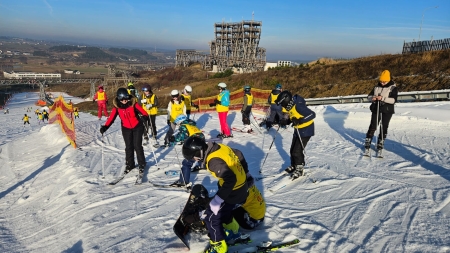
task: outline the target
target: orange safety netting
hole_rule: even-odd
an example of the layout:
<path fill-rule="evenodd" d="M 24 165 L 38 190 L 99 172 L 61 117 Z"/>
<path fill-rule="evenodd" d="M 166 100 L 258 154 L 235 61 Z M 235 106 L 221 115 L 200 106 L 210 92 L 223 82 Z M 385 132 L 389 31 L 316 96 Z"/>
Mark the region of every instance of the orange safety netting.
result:
<path fill-rule="evenodd" d="M 254 99 L 254 103 L 253 108 L 258 109 L 265 110 L 263 109 L 269 106 L 267 101 L 270 94 L 272 90 L 264 90 L 252 88 L 251 93 Z M 230 103 L 229 110 L 241 110 L 243 103 L 244 91 L 241 89 L 236 91 L 230 92 Z M 195 100 L 191 101 L 199 106 L 199 112 L 211 111 L 216 109 L 214 107 L 210 107 L 209 104 L 215 102 L 213 101 L 217 98 L 217 94 L 216 96 L 194 99 Z M 196 111 L 195 108 L 192 108 L 192 111 Z"/>
<path fill-rule="evenodd" d="M 56 123 L 60 124 L 62 130 L 74 148 L 76 148 L 76 140 L 74 124 L 73 113 L 73 104 L 67 104 L 64 100 L 62 96 L 59 96 L 54 102 L 54 103 L 49 109 L 49 123 Z"/>

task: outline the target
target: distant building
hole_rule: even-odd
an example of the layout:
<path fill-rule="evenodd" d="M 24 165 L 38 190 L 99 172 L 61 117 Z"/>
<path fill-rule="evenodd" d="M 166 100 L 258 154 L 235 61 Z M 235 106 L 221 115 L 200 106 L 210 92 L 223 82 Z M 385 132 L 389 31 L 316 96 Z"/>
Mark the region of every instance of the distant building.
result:
<path fill-rule="evenodd" d="M 274 68 L 277 67 L 277 63 L 273 63 L 267 62 L 266 63 L 264 67 L 264 71 L 266 71 L 270 68 Z"/>
<path fill-rule="evenodd" d="M 278 60 L 277 66 L 280 67 L 286 66 L 288 67 L 292 66 L 292 62 L 290 61 L 284 61 L 280 60 L 279 62 Z"/>
<path fill-rule="evenodd" d="M 65 69 L 64 72 L 66 74 L 81 74 L 80 71 L 76 70 Z"/>
<path fill-rule="evenodd" d="M 17 72 L 13 71 L 9 72 L 4 71 L 3 73 L 5 78 L 10 79 L 61 79 L 61 74 L 57 73 L 45 73 L 25 72 Z"/>

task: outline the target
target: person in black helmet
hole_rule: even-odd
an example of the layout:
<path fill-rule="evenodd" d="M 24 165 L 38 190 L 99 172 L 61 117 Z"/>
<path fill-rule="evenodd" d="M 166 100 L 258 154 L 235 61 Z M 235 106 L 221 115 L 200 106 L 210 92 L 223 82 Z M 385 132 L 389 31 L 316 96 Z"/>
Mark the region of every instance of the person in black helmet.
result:
<path fill-rule="evenodd" d="M 248 187 L 247 180 L 252 180 L 250 173 L 248 171 L 248 165 L 241 151 L 229 147 L 223 144 L 211 143 L 206 143 L 204 139 L 195 136 L 191 136 L 184 142 L 182 150 L 183 155 L 186 160 L 204 161 L 203 163 L 206 168 L 214 177 L 218 179 L 218 189 L 217 193 L 210 202 L 205 212 L 204 221 L 209 232 L 210 242 L 209 249 L 205 252 L 227 252 L 227 243 L 231 244 L 231 241 L 241 237 L 239 230 L 239 223 L 234 219 L 232 211 L 238 205 L 242 205 L 246 201 L 248 194 Z M 217 250 L 215 251 L 207 251 L 209 250 Z"/>
<path fill-rule="evenodd" d="M 142 138 L 144 130 L 144 122 L 148 121 L 148 114 L 137 102 L 136 97 L 129 95 L 126 88 L 119 88 L 116 93 L 116 97 L 113 102 L 114 107 L 111 112 L 110 116 L 100 130 L 102 136 L 114 122 L 118 115 L 121 120 L 122 135 L 125 142 L 126 168 L 124 174 L 128 173 L 135 167 L 134 154 L 135 151 L 138 162 L 139 170 L 140 175 L 144 173 L 146 163 L 142 143 Z"/>
<path fill-rule="evenodd" d="M 289 118 L 294 128 L 294 132 L 290 150 L 291 161 L 291 165 L 284 170 L 288 173 L 292 173 L 290 178 L 294 179 L 302 176 L 305 163 L 305 157 L 304 150 L 311 137 L 314 136 L 314 119 L 316 115 L 314 111 L 310 110 L 306 105 L 305 99 L 299 95 L 292 96 L 292 94 L 288 91 L 282 91 L 278 96 L 275 102 L 278 105 L 282 106 L 289 114 Z"/>

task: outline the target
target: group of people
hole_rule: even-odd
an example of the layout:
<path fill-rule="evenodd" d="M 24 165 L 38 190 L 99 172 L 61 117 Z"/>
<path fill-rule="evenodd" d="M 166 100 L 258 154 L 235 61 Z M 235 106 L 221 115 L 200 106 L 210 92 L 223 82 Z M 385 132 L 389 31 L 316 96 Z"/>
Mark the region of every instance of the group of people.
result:
<path fill-rule="evenodd" d="M 203 252 L 213 252 L 222 253 L 228 251 L 228 245 L 241 236 L 240 227 L 247 229 L 252 229 L 258 226 L 264 220 L 266 204 L 260 192 L 256 186 L 243 153 L 224 144 L 220 144 L 213 141 L 207 142 L 203 133 L 196 125 L 194 120 L 189 119 L 191 106 L 195 106 L 190 96 L 192 90 L 191 86 L 186 86 L 181 97 L 177 90 L 173 90 L 171 94 L 172 98 L 168 105 L 167 123 L 170 127 L 165 138 L 165 144 L 182 143 L 183 162 L 179 179 L 170 186 L 177 187 L 187 187 L 190 182 L 190 173 L 204 167 L 212 176 L 218 180 L 218 190 L 205 210 L 197 217 L 189 218 L 194 221 L 200 219 L 205 223 L 210 241 L 209 247 Z M 118 116 L 122 119 L 122 133 L 126 146 L 126 163 L 125 174 L 134 168 L 134 151 L 137 156 L 139 171 L 143 172 L 145 165 L 145 159 L 142 146 L 142 138 L 146 123 L 151 126 L 153 136 L 156 140 L 156 131 L 154 119 L 150 115 L 156 115 L 157 100 L 149 85 L 144 85 L 143 94 L 140 101 L 125 88 L 118 88 L 114 103 L 114 107 L 109 118 L 99 131 L 103 134 L 107 130 Z M 277 84 L 268 99 L 270 110 L 266 122 L 266 128 L 270 129 L 277 120 L 280 127 L 292 124 L 294 131 L 290 148 L 290 165 L 285 170 L 294 179 L 303 175 L 305 163 L 305 147 L 315 133 L 314 120 L 316 116 L 315 112 L 308 108 L 304 98 L 287 90 L 283 90 L 281 85 Z M 372 112 L 371 122 L 366 136 L 365 147 L 369 146 L 376 131 L 380 120 L 382 124 L 376 148 L 382 148 L 386 137 L 390 120 L 394 111 L 394 105 L 397 100 L 398 92 L 388 70 L 384 70 L 381 75 L 378 83 L 367 97 L 372 103 L 370 108 Z M 233 137 L 226 121 L 229 104 L 229 93 L 224 82 L 218 84 L 220 93 L 210 107 L 215 106 L 219 116 L 221 131 L 218 137 L 227 138 Z M 244 89 L 244 104 L 241 111 L 245 130 L 251 131 L 250 122 L 251 109 L 254 101 L 250 87 L 246 85 Z"/>
<path fill-rule="evenodd" d="M 46 119 L 47 123 L 48 122 L 49 118 L 49 113 L 44 109 L 41 113 L 41 110 L 37 109 L 35 111 L 36 118 L 37 116 L 38 123 L 40 126 L 40 123 L 44 123 Z M 23 125 L 29 124 L 30 126 L 30 121 L 29 123 L 30 117 L 26 114 L 25 113 L 22 119 L 24 124 Z M 31 107 L 30 112 L 32 109 Z"/>

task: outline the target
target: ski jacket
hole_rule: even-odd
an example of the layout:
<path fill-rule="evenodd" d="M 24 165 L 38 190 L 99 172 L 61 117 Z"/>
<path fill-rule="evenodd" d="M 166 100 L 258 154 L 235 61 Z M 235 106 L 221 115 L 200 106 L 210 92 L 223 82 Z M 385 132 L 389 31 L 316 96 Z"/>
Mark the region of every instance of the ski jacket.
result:
<path fill-rule="evenodd" d="M 252 94 L 250 93 L 244 93 L 243 103 L 243 107 L 242 109 L 244 112 L 247 108 L 248 107 L 252 107 L 254 103 L 254 99 Z"/>
<path fill-rule="evenodd" d="M 218 103 L 216 103 L 216 111 L 219 112 L 228 112 L 229 108 L 230 100 L 230 95 L 228 90 L 224 90 L 218 94 L 216 101 L 217 99 Z"/>
<path fill-rule="evenodd" d="M 182 93 L 180 97 L 182 102 L 183 101 L 184 101 L 186 108 L 186 110 L 191 110 L 192 104 L 192 100 L 191 95 L 183 94 Z"/>
<path fill-rule="evenodd" d="M 392 80 L 384 86 L 380 83 L 378 83 L 369 94 L 367 98 L 368 98 L 368 100 L 373 102 L 371 103 L 370 109 L 371 111 L 376 113 L 377 109 L 377 105 L 379 102 L 380 109 L 379 107 L 380 112 L 393 114 L 395 113 L 394 109 L 394 105 L 397 101 L 398 94 L 398 90 L 393 81 Z M 381 97 L 383 98 L 379 101 L 371 101 L 374 96 L 378 96 L 379 95 L 383 96 Z"/>
<path fill-rule="evenodd" d="M 297 130 L 301 137 L 307 137 L 314 136 L 314 119 L 316 115 L 314 111 L 310 110 L 306 105 L 306 102 L 304 98 L 296 94 L 293 98 L 293 106 L 288 111 L 290 120 L 292 121 L 295 129 L 296 128 L 293 135 L 297 135 Z"/>
<path fill-rule="evenodd" d="M 28 116 L 24 116 L 22 120 L 26 122 L 27 121 L 29 121 L 29 117 Z"/>
<path fill-rule="evenodd" d="M 96 92 L 93 99 L 95 99 L 93 100 L 98 102 L 96 103 L 105 103 L 109 100 L 108 99 L 106 94 L 107 93 L 102 90 L 100 92 L 100 90 Z"/>
<path fill-rule="evenodd" d="M 185 120 L 179 127 L 176 133 L 174 134 L 174 138 L 175 142 L 183 142 L 189 137 L 194 135 L 203 139 L 205 139 L 205 137 L 201 130 L 197 127 L 195 121 L 188 119 L 190 120 Z"/>
<path fill-rule="evenodd" d="M 260 220 L 264 218 L 265 216 L 266 208 L 266 204 L 264 199 L 261 193 L 254 183 L 250 188 L 249 186 L 248 196 L 245 202 L 242 206 L 249 216 L 255 220 Z"/>
<path fill-rule="evenodd" d="M 278 96 L 281 92 L 280 90 L 274 89 L 270 94 L 268 98 L 268 102 L 270 105 L 270 109 L 272 110 L 281 111 L 282 109 L 281 105 L 276 105 L 275 102 Z"/>
<path fill-rule="evenodd" d="M 109 117 L 108 118 L 105 125 L 108 129 L 114 122 L 117 116 L 119 116 L 121 120 L 122 127 L 129 129 L 134 129 L 140 122 L 138 113 L 142 114 L 142 116 L 148 116 L 147 112 L 136 102 L 136 98 L 133 97 L 127 104 L 123 105 L 121 103 L 116 97 L 113 102 L 114 106 Z"/>
<path fill-rule="evenodd" d="M 149 96 L 147 96 L 144 94 L 142 94 L 141 99 L 138 101 L 141 106 L 142 106 L 144 110 L 146 110 L 149 115 L 156 115 L 158 111 L 157 107 L 158 103 L 158 100 L 156 95 L 154 94 L 149 94 Z M 146 105 L 147 105 L 150 104 L 153 106 L 149 109 L 146 109 Z M 146 100 L 146 102 L 142 103 L 142 100 Z"/>
<path fill-rule="evenodd" d="M 246 201 L 248 194 L 248 185 L 246 179 L 246 175 L 248 172 L 248 165 L 241 151 L 229 147 L 223 144 L 218 144 L 214 142 L 209 144 L 205 152 L 205 165 L 207 169 L 212 175 L 214 177 L 218 179 L 218 188 L 217 195 L 227 203 L 232 204 L 242 204 Z"/>
<path fill-rule="evenodd" d="M 180 115 L 182 114 L 186 115 L 186 109 L 184 101 L 176 101 L 172 100 L 168 103 L 167 114 L 168 112 L 167 119 L 172 123 L 174 123 L 176 118 Z"/>

